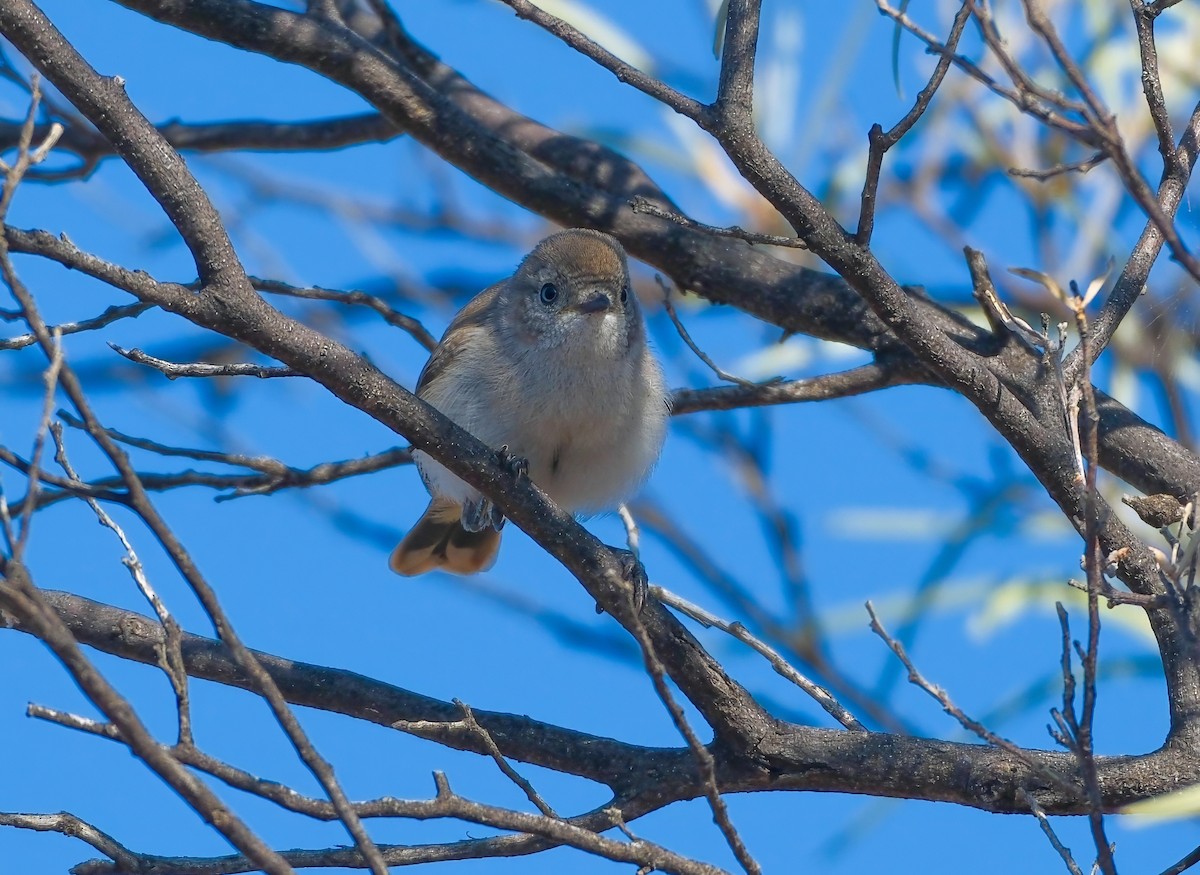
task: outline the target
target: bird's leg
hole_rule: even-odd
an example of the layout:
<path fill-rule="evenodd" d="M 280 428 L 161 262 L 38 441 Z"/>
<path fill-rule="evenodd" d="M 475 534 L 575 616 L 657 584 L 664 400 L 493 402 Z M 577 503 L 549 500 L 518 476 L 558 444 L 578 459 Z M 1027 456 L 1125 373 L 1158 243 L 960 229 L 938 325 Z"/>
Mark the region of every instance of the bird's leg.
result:
<path fill-rule="evenodd" d="M 621 566 L 622 579 L 630 586 L 632 607 L 635 615 L 640 614 L 645 606 L 649 592 L 649 585 L 648 576 L 643 565 L 635 553 L 618 548 L 610 548 L 616 553 Z M 597 614 L 605 613 L 603 607 L 597 603 L 596 608 Z"/>
<path fill-rule="evenodd" d="M 462 513 L 462 527 L 469 532 L 478 532 L 489 528 L 500 532 L 506 520 L 501 511 L 487 498 L 480 496 L 464 503 Z M 524 458 L 509 453 L 508 445 L 504 445 L 496 452 L 498 464 L 509 469 L 518 480 L 528 476 L 528 461 Z"/>
<path fill-rule="evenodd" d="M 469 532 L 478 532 L 489 528 L 500 532 L 506 520 L 501 511 L 487 497 L 480 496 L 464 502 L 462 510 L 462 527 Z M 528 476 L 528 461 L 524 458 L 511 454 L 507 445 L 503 445 L 496 453 L 498 463 L 510 470 L 517 480 Z"/>
<path fill-rule="evenodd" d="M 507 468 L 519 481 L 528 476 L 528 472 L 529 464 L 526 458 L 512 454 L 507 444 L 502 446 L 497 452 L 497 460 L 500 465 Z"/>
<path fill-rule="evenodd" d="M 503 515 L 490 500 L 483 496 L 465 501 L 462 507 L 461 524 L 464 530 L 468 532 L 479 532 L 489 529 L 500 530 L 505 522 Z"/>
<path fill-rule="evenodd" d="M 649 582 L 647 573 L 638 556 L 632 551 L 617 549 L 624 579 L 630 585 L 633 607 L 636 614 L 640 614 L 646 603 L 649 592 Z"/>

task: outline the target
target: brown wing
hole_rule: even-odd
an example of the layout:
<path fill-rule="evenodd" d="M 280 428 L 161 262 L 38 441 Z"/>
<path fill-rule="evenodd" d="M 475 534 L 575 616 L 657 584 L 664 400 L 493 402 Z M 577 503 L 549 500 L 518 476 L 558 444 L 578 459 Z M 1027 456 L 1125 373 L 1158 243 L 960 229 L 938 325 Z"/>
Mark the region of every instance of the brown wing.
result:
<path fill-rule="evenodd" d="M 493 285 L 478 294 L 455 316 L 421 372 L 417 383 L 416 394 L 421 397 L 425 389 L 435 382 L 442 373 L 446 370 L 465 344 L 470 343 L 475 329 L 484 325 L 499 293 L 504 288 L 504 281 Z"/>

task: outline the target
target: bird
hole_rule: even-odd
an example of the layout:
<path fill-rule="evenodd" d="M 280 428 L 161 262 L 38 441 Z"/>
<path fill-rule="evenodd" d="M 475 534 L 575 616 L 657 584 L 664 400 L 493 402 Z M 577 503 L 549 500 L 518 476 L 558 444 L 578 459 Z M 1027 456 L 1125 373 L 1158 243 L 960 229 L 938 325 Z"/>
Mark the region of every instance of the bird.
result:
<path fill-rule="evenodd" d="M 572 514 L 591 514 L 614 508 L 636 491 L 659 459 L 670 414 L 669 397 L 661 367 L 649 347 L 641 308 L 632 287 L 626 253 L 615 237 L 591 229 L 568 229 L 546 237 L 521 261 L 514 274 L 477 294 L 453 319 L 418 378 L 416 395 L 521 469 L 555 503 Z M 491 501 L 421 450 L 412 454 L 431 499 L 427 509 L 390 555 L 390 570 L 407 577 L 438 569 L 465 575 L 490 569 L 497 556 L 504 517 Z"/>

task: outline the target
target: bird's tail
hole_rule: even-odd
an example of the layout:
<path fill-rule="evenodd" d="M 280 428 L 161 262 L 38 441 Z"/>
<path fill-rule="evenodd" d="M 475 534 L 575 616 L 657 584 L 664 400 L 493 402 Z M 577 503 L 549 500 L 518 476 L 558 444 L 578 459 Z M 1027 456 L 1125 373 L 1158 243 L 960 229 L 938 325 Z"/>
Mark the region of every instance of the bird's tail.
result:
<path fill-rule="evenodd" d="M 489 528 L 478 532 L 468 532 L 461 524 L 462 506 L 444 499 L 433 499 L 421 517 L 391 554 L 389 566 L 395 573 L 406 576 L 414 576 L 436 569 L 440 569 L 464 575 L 477 573 L 490 568 L 495 561 L 500 543 L 501 532 Z"/>

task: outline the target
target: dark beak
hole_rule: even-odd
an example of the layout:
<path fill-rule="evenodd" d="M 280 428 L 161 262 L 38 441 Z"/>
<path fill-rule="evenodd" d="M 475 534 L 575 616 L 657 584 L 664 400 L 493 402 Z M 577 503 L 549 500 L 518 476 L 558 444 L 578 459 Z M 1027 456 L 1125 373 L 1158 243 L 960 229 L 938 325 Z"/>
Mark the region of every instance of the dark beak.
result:
<path fill-rule="evenodd" d="M 610 298 L 602 292 L 597 292 L 583 301 L 578 306 L 578 310 L 583 313 L 587 314 L 607 311 L 611 305 Z"/>

